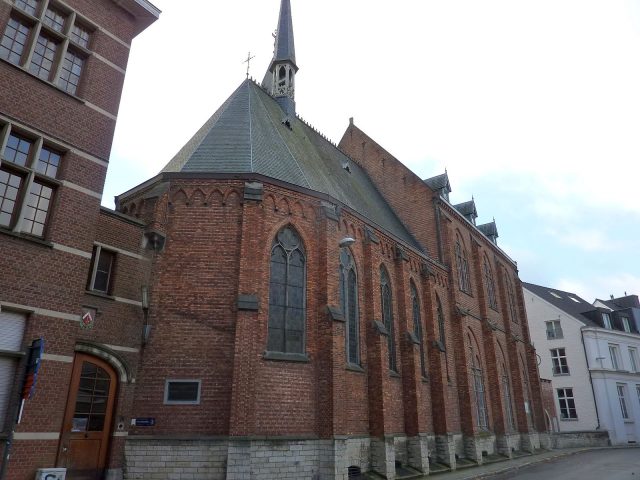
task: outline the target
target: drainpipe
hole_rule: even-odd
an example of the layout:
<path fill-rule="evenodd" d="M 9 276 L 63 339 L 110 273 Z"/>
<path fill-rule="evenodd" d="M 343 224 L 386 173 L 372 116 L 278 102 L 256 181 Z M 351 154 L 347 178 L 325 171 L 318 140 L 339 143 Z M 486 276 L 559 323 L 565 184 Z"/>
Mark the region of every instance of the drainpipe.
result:
<path fill-rule="evenodd" d="M 581 340 L 589 374 L 589 379 L 593 397 L 596 414 L 597 421 L 597 425 L 596 430 L 600 430 L 600 424 L 598 408 L 597 402 L 595 396 L 595 392 L 593 384 L 591 369 L 589 366 L 589 361 L 587 355 L 586 347 L 584 339 L 584 335 L 581 327 Z M 597 337 L 596 340 L 597 343 Z"/>

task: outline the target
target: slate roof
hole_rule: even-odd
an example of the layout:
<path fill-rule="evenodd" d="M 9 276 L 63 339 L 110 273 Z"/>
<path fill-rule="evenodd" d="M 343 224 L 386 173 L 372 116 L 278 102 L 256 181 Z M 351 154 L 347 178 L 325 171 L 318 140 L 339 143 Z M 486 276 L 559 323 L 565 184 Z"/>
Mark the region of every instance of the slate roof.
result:
<path fill-rule="evenodd" d="M 492 222 L 480 225 L 477 226 L 478 230 L 480 230 L 484 235 L 488 237 L 492 236 L 499 237 L 497 227 L 495 221 L 492 221 Z"/>
<path fill-rule="evenodd" d="M 596 299 L 606 305 L 613 310 L 616 310 L 628 308 L 640 308 L 640 303 L 639 299 L 637 295 L 628 295 L 628 296 L 617 298 L 610 300 L 606 300 Z"/>
<path fill-rule="evenodd" d="M 454 208 L 465 217 L 472 215 L 477 218 L 478 215 L 474 200 L 469 201 L 465 202 L 455 205 L 454 204 Z"/>
<path fill-rule="evenodd" d="M 601 327 L 598 323 L 583 315 L 588 312 L 592 312 L 597 309 L 590 303 L 573 293 L 559 290 L 543 286 L 522 282 L 523 287 L 525 288 L 554 306 L 571 315 L 588 326 Z M 561 298 L 554 297 L 554 293 Z M 578 301 L 570 299 L 573 298 Z"/>
<path fill-rule="evenodd" d="M 296 63 L 294 37 L 290 0 L 282 0 L 281 5 L 276 40 L 274 55 L 271 65 L 277 62 L 284 61 L 290 61 L 295 67 Z"/>
<path fill-rule="evenodd" d="M 426 179 L 423 180 L 425 184 L 435 191 L 442 190 L 440 189 L 446 188 L 448 192 L 451 192 L 451 188 L 448 176 L 446 172 L 443 174 Z"/>
<path fill-rule="evenodd" d="M 325 138 L 297 118 L 290 118 L 291 129 L 282 123 L 285 114 L 276 101 L 252 81 L 246 79 L 218 110 L 164 168 L 162 172 L 181 172 L 259 174 L 328 195 L 357 212 L 419 251 L 425 251 L 401 222 L 365 172 Z"/>

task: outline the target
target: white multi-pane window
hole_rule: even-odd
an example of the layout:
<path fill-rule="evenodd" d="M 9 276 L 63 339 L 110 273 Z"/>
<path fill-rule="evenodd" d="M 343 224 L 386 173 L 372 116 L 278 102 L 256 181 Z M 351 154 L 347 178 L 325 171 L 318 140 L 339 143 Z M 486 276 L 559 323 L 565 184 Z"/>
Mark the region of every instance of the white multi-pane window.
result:
<path fill-rule="evenodd" d="M 563 333 L 559 319 L 553 321 L 549 321 L 545 322 L 546 327 L 547 339 L 563 339 Z"/>
<path fill-rule="evenodd" d="M 629 352 L 631 371 L 635 373 L 636 373 L 640 372 L 639 367 L 640 369 L 640 363 L 639 361 L 637 348 L 633 347 L 629 347 Z"/>
<path fill-rule="evenodd" d="M 630 334 L 631 330 L 629 319 L 628 317 L 621 317 L 621 319 L 624 331 Z"/>
<path fill-rule="evenodd" d="M 612 369 L 617 370 L 621 369 L 620 368 L 619 349 L 617 345 L 609 344 L 609 349 L 611 361 Z"/>
<path fill-rule="evenodd" d="M 617 390 L 620 406 L 622 418 L 626 420 L 630 419 L 629 412 L 627 407 L 626 398 L 626 384 L 617 384 Z"/>
<path fill-rule="evenodd" d="M 7 422 L 7 418 L 9 407 L 11 400 L 10 396 L 13 388 L 18 361 L 21 356 L 23 334 L 26 321 L 25 315 L 17 313 L 2 311 L 0 314 L 0 335 L 0 432 L 6 431 L 8 426 Z"/>
<path fill-rule="evenodd" d="M 0 58 L 25 69 L 42 80 L 52 83 L 68 93 L 75 95 L 79 87 L 81 75 L 87 57 L 92 53 L 88 50 L 92 31 L 79 19 L 77 14 L 61 4 L 57 6 L 54 1 L 32 0 L 14 0 L 14 9 L 6 26 L 0 44 Z"/>
<path fill-rule="evenodd" d="M 572 388 L 560 388 L 562 389 L 557 389 L 557 393 L 560 410 L 560 415 L 562 420 L 572 420 L 578 418 L 576 408 L 575 401 Z"/>
<path fill-rule="evenodd" d="M 10 125 L 0 126 L 0 146 L 5 142 L 4 150 L 0 150 L 0 228 L 9 229 L 16 233 L 22 233 L 37 237 L 45 237 L 46 228 L 56 189 L 59 183 L 56 179 L 62 156 L 61 152 L 47 143 L 41 138 L 24 135 L 16 130 Z"/>
<path fill-rule="evenodd" d="M 569 369 L 566 354 L 566 348 L 558 348 L 556 349 L 552 349 L 551 351 L 553 370 L 553 375 L 569 375 Z"/>
<path fill-rule="evenodd" d="M 610 316 L 608 313 L 602 313 L 602 316 L 604 328 L 608 329 L 612 329 L 611 317 Z"/>

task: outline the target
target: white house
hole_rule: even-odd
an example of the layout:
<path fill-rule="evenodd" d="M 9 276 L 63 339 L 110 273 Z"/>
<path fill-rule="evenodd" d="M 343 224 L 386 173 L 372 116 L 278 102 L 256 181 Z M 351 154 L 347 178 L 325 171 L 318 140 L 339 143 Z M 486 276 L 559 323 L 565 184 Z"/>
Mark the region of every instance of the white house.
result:
<path fill-rule="evenodd" d="M 558 418 L 551 423 L 561 432 L 571 432 L 595 430 L 607 430 L 612 444 L 619 445 L 640 442 L 640 303 L 637 296 L 629 296 L 606 301 L 598 300 L 592 304 L 572 293 L 523 282 L 523 291 L 532 340 L 540 358 L 540 376 L 552 380 Z"/>

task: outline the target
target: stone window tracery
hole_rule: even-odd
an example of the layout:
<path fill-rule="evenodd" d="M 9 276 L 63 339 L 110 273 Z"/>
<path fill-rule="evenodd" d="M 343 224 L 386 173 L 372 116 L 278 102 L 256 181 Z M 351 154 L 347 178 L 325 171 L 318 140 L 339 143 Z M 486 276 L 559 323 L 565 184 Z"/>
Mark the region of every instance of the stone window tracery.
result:
<path fill-rule="evenodd" d="M 268 340 L 267 351 L 303 354 L 305 349 L 305 311 L 306 259 L 301 239 L 293 227 L 289 226 L 279 231 L 272 245 L 271 260 L 269 305 Z"/>
<path fill-rule="evenodd" d="M 359 323 L 358 294 L 357 277 L 354 260 L 348 248 L 342 248 L 340 252 L 340 290 L 342 311 L 346 322 L 346 343 L 347 359 L 348 363 L 355 365 L 360 365 L 359 336 Z"/>
<path fill-rule="evenodd" d="M 383 265 L 380 270 L 381 280 L 381 293 L 382 313 L 383 323 L 387 330 L 388 334 L 387 339 L 388 343 L 389 363 L 389 369 L 393 372 L 397 372 L 396 350 L 395 341 L 395 336 L 393 316 L 392 293 L 388 274 Z"/>

